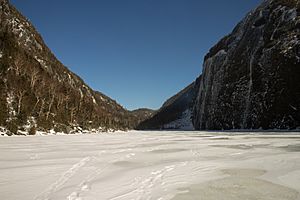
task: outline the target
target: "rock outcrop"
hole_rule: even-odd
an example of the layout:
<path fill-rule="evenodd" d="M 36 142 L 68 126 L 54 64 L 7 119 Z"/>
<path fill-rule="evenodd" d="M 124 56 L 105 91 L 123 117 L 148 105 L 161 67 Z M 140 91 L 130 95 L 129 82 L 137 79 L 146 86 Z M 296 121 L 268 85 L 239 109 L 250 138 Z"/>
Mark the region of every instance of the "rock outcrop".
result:
<path fill-rule="evenodd" d="M 194 124 L 196 129 L 294 129 L 300 126 L 300 23 L 299 8 L 300 4 L 298 0 L 266 0 L 258 8 L 248 14 L 237 26 L 230 35 L 226 36 L 215 46 L 210 51 L 206 56 L 205 59 L 200 87 L 194 110 Z"/>
<path fill-rule="evenodd" d="M 245 18 L 235 27 L 232 33 L 226 36 L 212 48 L 205 57 L 202 75 L 197 85 L 192 93 L 196 93 L 196 101 L 192 95 L 189 101 L 193 103 L 192 116 L 194 128 L 198 130 L 219 130 L 242 129 L 296 129 L 300 128 L 300 0 L 265 0 L 259 7 L 247 14 Z M 176 127 L 176 118 L 181 115 L 177 112 L 178 108 L 186 109 L 185 106 L 176 107 L 176 102 L 171 102 L 168 106 L 167 112 L 159 112 L 152 118 L 146 121 L 147 126 L 142 126 L 148 129 L 152 129 L 159 128 L 163 125 L 171 121 L 175 123 L 174 127 Z M 166 111 L 163 105 L 161 110 Z M 171 118 L 171 120 L 164 121 Z"/>

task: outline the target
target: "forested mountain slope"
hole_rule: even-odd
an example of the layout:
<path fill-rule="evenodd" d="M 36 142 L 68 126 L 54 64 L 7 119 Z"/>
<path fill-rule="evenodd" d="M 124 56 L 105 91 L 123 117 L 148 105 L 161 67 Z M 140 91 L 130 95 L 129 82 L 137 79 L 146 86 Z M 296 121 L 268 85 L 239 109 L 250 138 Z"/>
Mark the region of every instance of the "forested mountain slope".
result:
<path fill-rule="evenodd" d="M 36 129 L 47 131 L 53 129 L 57 131 L 68 132 L 84 130 L 105 130 L 109 129 L 118 130 L 134 129 L 138 122 L 145 119 L 143 115 L 136 115 L 125 109 L 113 100 L 100 92 L 94 91 L 79 77 L 73 73 L 58 60 L 44 42 L 40 35 L 29 21 L 10 4 L 8 0 L 1 0 L 0 3 L 0 104 L 0 126 L 7 128 L 12 133 L 17 134 L 18 130 L 29 131 L 33 134 Z"/>

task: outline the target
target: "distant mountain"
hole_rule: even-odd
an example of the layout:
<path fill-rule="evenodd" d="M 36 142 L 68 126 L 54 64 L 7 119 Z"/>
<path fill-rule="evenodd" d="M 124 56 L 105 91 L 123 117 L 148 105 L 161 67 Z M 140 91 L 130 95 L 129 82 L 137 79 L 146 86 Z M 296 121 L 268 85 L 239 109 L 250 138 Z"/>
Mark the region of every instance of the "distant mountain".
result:
<path fill-rule="evenodd" d="M 151 109 L 145 108 L 141 108 L 139 109 L 135 109 L 137 110 L 130 111 L 133 116 L 135 116 L 136 119 L 138 119 L 138 121 L 137 125 L 141 123 L 141 122 L 147 120 L 145 119 L 151 118 L 156 111 Z"/>
<path fill-rule="evenodd" d="M 193 83 L 188 86 L 177 94 L 172 97 L 166 101 L 160 109 L 150 118 L 144 121 L 138 125 L 137 129 L 174 129 L 189 130 L 193 130 L 192 117 L 193 107 L 195 102 L 198 89 L 201 77 Z"/>
<path fill-rule="evenodd" d="M 88 130 L 120 130 L 133 129 L 141 120 L 145 120 L 148 115 L 136 115 L 125 109 L 115 101 L 101 93 L 93 90 L 79 77 L 66 68 L 60 61 L 58 61 L 51 51 L 46 45 L 40 35 L 29 21 L 10 4 L 8 0 L 0 0 L 0 92 L 0 126 L 8 129 L 10 133 L 20 134 L 26 131 L 34 134 L 35 130 L 39 130 L 48 131 L 52 129 L 59 131 L 68 133 L 85 129 Z"/>
<path fill-rule="evenodd" d="M 195 129 L 202 130 L 253 129 L 293 129 L 300 128 L 300 15 L 300 4 L 299 0 L 265 0 L 258 8 L 250 12 L 234 29 L 232 33 L 222 39 L 218 44 L 213 47 L 205 57 L 202 75 L 198 86 L 194 89 L 197 94 L 193 107 L 192 117 Z M 180 115 L 176 106 L 176 102 L 172 102 L 169 106 L 168 114 L 158 113 L 145 122 L 160 121 L 157 123 L 147 123 L 142 128 L 160 128 L 159 124 L 165 124 L 164 120 L 173 116 L 177 116 L 166 122 L 174 121 L 176 127 L 177 119 Z M 193 102 L 193 96 L 191 96 L 189 101 Z"/>

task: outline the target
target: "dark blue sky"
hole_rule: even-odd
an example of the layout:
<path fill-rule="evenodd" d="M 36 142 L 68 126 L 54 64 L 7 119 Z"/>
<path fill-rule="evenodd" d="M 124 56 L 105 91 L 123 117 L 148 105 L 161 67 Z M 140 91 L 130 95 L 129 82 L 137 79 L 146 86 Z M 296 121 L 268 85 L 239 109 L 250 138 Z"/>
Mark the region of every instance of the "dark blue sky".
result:
<path fill-rule="evenodd" d="M 259 4 L 261 0 L 169 0 L 46 0 L 10 0 L 14 5 L 33 23 L 44 39 L 46 43 L 61 62 L 84 79 L 93 89 L 98 90 L 118 101 L 122 105 L 130 110 L 141 107 L 159 108 L 164 101 L 192 82 L 202 71 L 203 58 L 210 48 L 224 36 L 232 31 L 234 27 L 248 12 Z"/>

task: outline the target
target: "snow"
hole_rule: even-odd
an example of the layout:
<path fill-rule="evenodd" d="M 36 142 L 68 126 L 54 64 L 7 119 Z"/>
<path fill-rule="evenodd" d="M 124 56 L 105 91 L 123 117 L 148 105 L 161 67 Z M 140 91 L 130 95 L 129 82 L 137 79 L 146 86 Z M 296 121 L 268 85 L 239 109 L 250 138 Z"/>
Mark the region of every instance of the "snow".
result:
<path fill-rule="evenodd" d="M 300 191 L 300 150 L 299 145 L 300 135 L 293 135 L 289 133 L 284 133 L 273 135 L 274 133 L 263 134 L 258 132 L 254 133 L 206 132 L 184 132 L 178 131 L 158 132 L 137 132 L 94 135 L 33 136 L 3 137 L 0 141 L 0 198 L 7 200 L 44 200 L 48 199 L 57 200 L 65 199 L 80 200 L 108 199 L 113 200 L 149 200 L 192 199 L 192 195 L 199 196 L 204 200 L 219 199 L 217 195 L 222 195 L 223 199 L 258 199 L 296 199 Z"/>
<path fill-rule="evenodd" d="M 4 52 L 0 51 L 0 60 L 3 56 L 3 53 Z"/>
<path fill-rule="evenodd" d="M 36 123 L 37 125 L 37 123 L 35 118 L 33 117 L 28 117 L 27 122 L 23 127 L 24 128 L 25 128 L 28 132 L 30 128 L 33 127 L 37 127 Z"/>
<path fill-rule="evenodd" d="M 8 130 L 5 128 L 0 126 L 0 136 L 8 136 Z"/>
<path fill-rule="evenodd" d="M 93 103 L 96 104 L 97 104 L 96 99 L 95 100 L 94 96 L 92 96 Z"/>
<path fill-rule="evenodd" d="M 187 109 L 187 110 L 183 112 L 181 117 L 178 119 L 174 121 L 164 125 L 164 129 L 171 129 L 188 130 L 194 130 L 194 129 L 191 117 L 192 116 L 191 113 L 192 111 L 189 109 Z"/>
<path fill-rule="evenodd" d="M 100 99 L 104 102 L 107 102 L 106 98 L 105 100 L 101 95 L 99 95 Z"/>
<path fill-rule="evenodd" d="M 47 69 L 48 67 L 46 61 L 45 61 L 41 59 L 36 56 L 35 55 L 35 60 L 39 62 L 41 66 Z"/>
<path fill-rule="evenodd" d="M 20 22 L 20 19 L 18 19 L 14 17 L 14 18 L 11 19 L 10 22 L 12 26 L 12 30 L 14 34 L 18 35 L 19 38 L 22 38 L 25 34 L 26 36 L 28 31 L 25 29 L 24 25 Z"/>
<path fill-rule="evenodd" d="M 43 49 L 41 44 L 36 40 L 36 36 L 32 33 L 31 34 L 30 27 L 31 25 L 25 20 L 14 17 L 7 19 L 7 23 L 10 24 L 12 31 L 19 39 L 18 42 L 19 45 L 23 45 L 28 48 L 27 49 L 31 51 L 32 44 L 33 46 L 34 44 L 35 49 L 42 51 Z"/>

